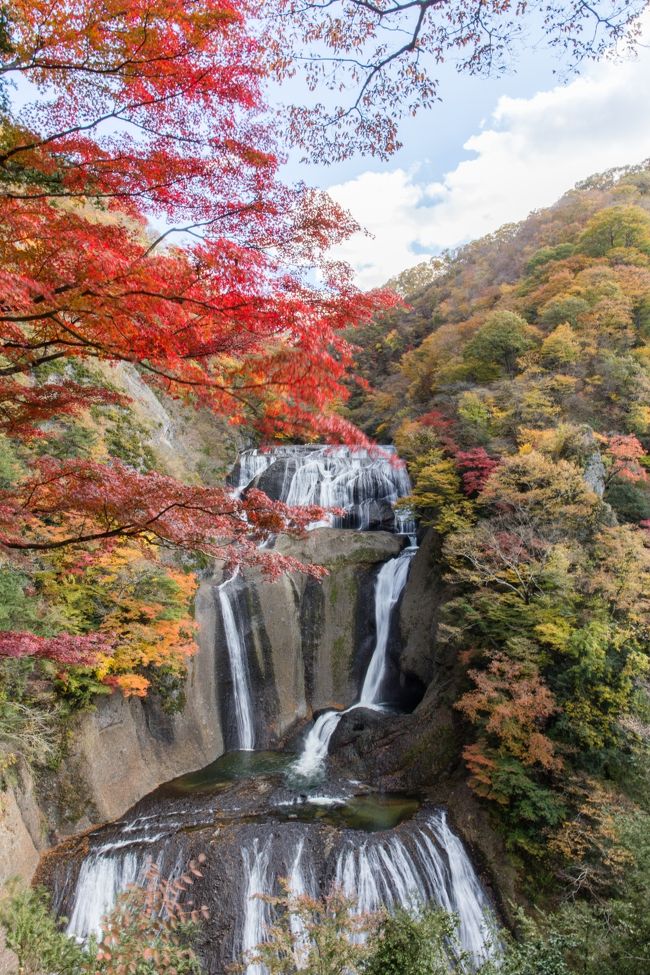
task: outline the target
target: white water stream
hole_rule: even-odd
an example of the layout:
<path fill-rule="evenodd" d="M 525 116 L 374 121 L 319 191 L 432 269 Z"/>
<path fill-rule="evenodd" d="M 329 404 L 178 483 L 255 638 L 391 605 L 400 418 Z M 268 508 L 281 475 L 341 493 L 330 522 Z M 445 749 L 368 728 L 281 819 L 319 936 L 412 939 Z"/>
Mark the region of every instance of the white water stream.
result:
<path fill-rule="evenodd" d="M 221 611 L 232 679 L 235 714 L 238 737 L 237 745 L 239 750 L 253 750 L 255 746 L 255 737 L 250 677 L 247 664 L 246 649 L 242 633 L 242 627 L 238 626 L 233 577 L 218 586 L 218 595 Z"/>
<path fill-rule="evenodd" d="M 262 897 L 270 891 L 268 873 L 271 838 L 267 839 L 263 845 L 256 837 L 252 849 L 242 848 L 242 857 L 246 880 L 244 911 L 241 945 L 244 958 L 252 952 L 261 944 L 265 937 L 269 919 L 269 905 Z M 246 968 L 246 975 L 267 975 L 267 967 L 252 961 Z"/>
<path fill-rule="evenodd" d="M 381 705 L 381 693 L 387 667 L 387 649 L 393 612 L 405 587 L 412 559 L 417 550 L 416 544 L 412 544 L 400 553 L 397 558 L 387 561 L 379 571 L 375 586 L 375 612 L 376 644 L 366 673 L 359 700 L 359 705 L 365 707 L 373 707 Z"/>
<path fill-rule="evenodd" d="M 461 842 L 449 828 L 445 811 L 435 811 L 414 831 L 400 834 L 372 836 L 357 846 L 353 841 L 337 855 L 335 882 L 350 898 L 355 898 L 358 913 L 374 912 L 384 905 L 389 908 L 404 907 L 416 910 L 431 902 L 437 903 L 442 909 L 458 916 L 458 934 L 461 947 L 478 963 L 490 954 L 491 913 L 478 878 Z"/>
<path fill-rule="evenodd" d="M 379 571 L 374 588 L 376 638 L 375 647 L 366 673 L 358 702 L 343 711 L 327 711 L 319 716 L 305 738 L 302 752 L 292 767 L 293 774 L 310 779 L 320 772 L 326 760 L 331 739 L 343 715 L 359 707 L 381 710 L 381 694 L 386 674 L 388 661 L 387 652 L 392 615 L 406 584 L 411 561 L 417 550 L 416 545 L 412 544 L 401 552 L 396 558 L 388 560 Z"/>

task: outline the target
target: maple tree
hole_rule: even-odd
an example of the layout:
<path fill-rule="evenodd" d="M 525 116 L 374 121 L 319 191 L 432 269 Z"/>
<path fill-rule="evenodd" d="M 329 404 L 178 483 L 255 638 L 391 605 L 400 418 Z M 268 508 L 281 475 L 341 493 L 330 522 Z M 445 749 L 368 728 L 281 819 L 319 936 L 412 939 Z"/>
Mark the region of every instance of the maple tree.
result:
<path fill-rule="evenodd" d="M 647 6 L 646 0 L 628 0 L 623 5 L 607 0 L 552 0 L 538 10 L 537 5 L 494 0 L 344 0 L 274 0 L 262 24 L 271 37 L 268 59 L 283 79 L 303 72 L 309 89 L 318 93 L 315 104 L 293 106 L 290 111 L 291 137 L 309 153 L 325 160 L 345 158 L 359 149 L 385 158 L 400 148 L 399 122 L 402 117 L 433 106 L 441 98 L 440 65 L 449 60 L 459 72 L 483 75 L 500 74 L 515 63 L 517 52 L 532 44 L 549 47 L 562 55 L 567 71 L 577 70 L 583 62 L 600 58 L 613 46 L 626 53 L 634 49 L 640 34 L 638 18 Z"/>
<path fill-rule="evenodd" d="M 353 354 L 341 331 L 391 300 L 385 296 L 359 294 L 342 268 L 324 259 L 326 249 L 356 228 L 354 222 L 320 192 L 280 184 L 272 142 L 262 123 L 260 48 L 246 31 L 245 7 L 223 2 L 130 5 L 104 4 L 100 13 L 86 0 L 72 5 L 15 3 L 7 13 L 0 72 L 5 79 L 25 78 L 40 94 L 22 113 L 22 121 L 5 116 L 0 147 L 2 326 L 0 342 L 0 429 L 9 436 L 38 437 L 44 420 L 81 411 L 92 402 L 116 402 L 116 395 L 101 384 L 47 381 L 42 370 L 53 363 L 84 360 L 133 363 L 166 393 L 226 415 L 232 424 L 249 424 L 266 438 L 323 434 L 332 439 L 361 439 L 352 426 L 328 411 L 328 405 L 348 396 L 344 382 Z M 44 460 L 38 473 L 2 502 L 15 532 L 3 539 L 6 546 L 36 549 L 151 529 L 166 525 L 157 536 L 191 545 L 205 534 L 205 518 L 217 517 L 225 540 L 235 534 L 243 540 L 248 516 L 258 532 L 264 528 L 261 496 L 245 510 L 222 495 L 202 498 L 166 481 L 157 511 L 150 490 L 146 508 L 121 525 L 111 516 L 111 497 L 119 496 L 126 513 L 131 490 L 142 500 L 139 483 L 123 465 L 111 464 L 106 470 L 48 467 Z M 48 486 L 48 515 L 55 513 L 57 484 L 61 497 L 57 518 L 88 519 L 85 529 L 20 540 L 22 522 L 34 528 L 38 513 L 32 503 Z M 267 531 L 289 527 L 280 510 L 267 503 Z M 156 237 L 147 227 L 152 217 L 166 222 Z M 104 505 L 102 529 L 89 528 Z M 64 496 L 74 479 L 74 503 Z M 316 268 L 323 286 L 309 284 Z M 240 549 L 255 558 L 252 545 Z"/>
<path fill-rule="evenodd" d="M 645 449 L 636 436 L 629 434 L 627 435 L 615 435 L 607 438 L 607 451 L 609 466 L 607 473 L 607 479 L 609 480 L 615 477 L 622 478 L 629 481 L 646 481 L 649 476 L 639 462 L 645 455 Z"/>
<path fill-rule="evenodd" d="M 260 45 L 249 32 L 247 2 L 166 0 L 132 4 L 17 0 L 2 11 L 0 169 L 0 288 L 0 445 L 7 459 L 0 485 L 0 545 L 9 557 L 51 557 L 71 547 L 87 550 L 86 572 L 111 562 L 117 570 L 125 542 L 139 544 L 146 559 L 162 546 L 202 553 L 227 563 L 258 565 L 270 574 L 307 567 L 258 546 L 270 533 L 300 533 L 320 510 L 293 511 L 253 490 L 236 499 L 225 488 L 190 485 L 155 470 L 139 468 L 136 460 L 106 436 L 99 457 L 73 449 L 91 441 L 83 426 L 93 408 L 128 410 L 129 396 L 111 387 L 109 366 L 132 365 L 157 390 L 196 410 L 206 409 L 269 440 L 313 437 L 367 443 L 365 438 L 331 408 L 346 399 L 353 349 L 344 331 L 395 302 L 386 294 L 361 294 L 352 284 L 347 269 L 327 259 L 327 249 L 357 229 L 354 221 L 320 191 L 283 184 L 278 175 L 279 157 L 264 114 L 262 91 L 266 73 Z M 149 663 L 174 666 L 192 649 L 181 620 L 164 635 L 153 609 L 141 600 L 137 608 L 144 627 L 138 650 L 123 629 L 138 630 L 137 614 L 104 606 L 105 616 L 75 634 L 31 620 L 35 635 L 10 628 L 3 637 L 2 654 L 90 667 L 96 677 L 134 694 L 145 693 Z M 17 112 L 7 87 L 19 81 L 28 101 Z M 51 433 L 62 429 L 72 431 L 68 447 Z M 73 631 L 78 619 L 66 612 L 65 625 Z M 66 417 L 82 426 L 60 427 Z"/>
<path fill-rule="evenodd" d="M 27 632 L 3 631 L 0 635 L 0 657 L 20 658 L 25 657 L 42 657 L 60 664 L 89 665 L 96 663 L 100 653 L 109 651 L 112 644 L 106 636 L 98 634 L 78 635 L 65 634 L 47 639 Z"/>
<path fill-rule="evenodd" d="M 491 474 L 499 466 L 499 460 L 489 455 L 482 446 L 465 451 L 457 451 L 455 456 L 456 462 L 462 473 L 463 488 L 468 495 L 481 494 Z"/>

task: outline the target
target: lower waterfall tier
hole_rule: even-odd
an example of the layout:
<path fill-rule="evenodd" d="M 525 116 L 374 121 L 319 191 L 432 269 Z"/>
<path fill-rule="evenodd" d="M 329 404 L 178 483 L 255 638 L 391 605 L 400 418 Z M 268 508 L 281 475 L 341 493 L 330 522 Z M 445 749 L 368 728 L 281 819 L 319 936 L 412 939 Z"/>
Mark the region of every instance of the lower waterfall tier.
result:
<path fill-rule="evenodd" d="M 63 845 L 43 860 L 40 878 L 52 887 L 56 909 L 70 919 L 68 932 L 83 939 L 100 930 L 102 918 L 125 887 L 142 879 L 152 861 L 167 878 L 182 874 L 189 860 L 204 853 L 203 877 L 193 886 L 191 898 L 208 906 L 211 916 L 201 931 L 199 950 L 209 975 L 224 975 L 230 965 L 262 940 L 271 917 L 269 905 L 258 896 L 280 893 L 280 878 L 287 878 L 294 892 L 319 896 L 338 886 L 357 902 L 359 912 L 434 903 L 458 915 L 460 943 L 478 960 L 487 950 L 492 914 L 487 897 L 460 839 L 449 827 L 445 811 L 407 796 L 378 795 L 348 783 L 332 783 L 318 793 L 296 792 L 285 772 L 231 781 L 238 773 L 230 759 L 221 770 L 182 779 L 142 801 L 123 819 Z M 272 768 L 273 756 L 259 754 L 252 764 Z M 257 771 L 243 760 L 248 775 Z M 263 975 L 251 965 L 248 975 Z"/>

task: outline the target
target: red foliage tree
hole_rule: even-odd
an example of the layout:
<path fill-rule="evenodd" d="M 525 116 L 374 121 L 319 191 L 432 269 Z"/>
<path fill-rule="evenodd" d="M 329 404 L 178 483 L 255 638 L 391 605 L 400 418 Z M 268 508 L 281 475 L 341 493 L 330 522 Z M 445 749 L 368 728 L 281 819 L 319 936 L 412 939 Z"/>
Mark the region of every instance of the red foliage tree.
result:
<path fill-rule="evenodd" d="M 455 456 L 462 478 L 464 490 L 468 496 L 480 494 L 491 474 L 499 465 L 499 460 L 490 456 L 482 446 L 465 451 L 458 451 Z"/>
<path fill-rule="evenodd" d="M 648 474 L 639 462 L 645 455 L 645 451 L 642 445 L 634 435 L 613 435 L 606 439 L 609 467 L 607 475 L 608 480 L 619 477 L 632 482 L 644 481 L 648 480 Z"/>
<path fill-rule="evenodd" d="M 233 424 L 250 424 L 265 438 L 321 434 L 331 439 L 364 442 L 358 433 L 328 408 L 348 395 L 344 382 L 353 354 L 341 331 L 392 302 L 386 295 L 358 293 L 342 267 L 328 262 L 325 251 L 355 229 L 355 223 L 322 193 L 281 184 L 270 134 L 262 125 L 260 48 L 247 33 L 243 1 L 150 0 L 132 4 L 16 0 L 2 25 L 0 79 L 25 79 L 40 95 L 17 119 L 5 117 L 0 155 L 0 188 L 4 209 L 0 226 L 0 429 L 11 436 L 34 436 L 40 422 L 114 397 L 102 387 L 42 378 L 45 365 L 72 359 L 133 363 L 165 392 L 226 415 Z M 1 499 L 5 546 L 36 549 L 135 534 L 222 555 L 229 540 L 237 539 L 236 558 L 262 560 L 244 537 L 300 528 L 302 520 L 257 495 L 243 503 L 164 480 L 141 479 L 122 464 L 60 466 L 46 458 L 34 477 Z M 156 237 L 146 222 L 153 217 L 162 225 Z"/>
<path fill-rule="evenodd" d="M 98 634 L 75 635 L 63 634 L 49 638 L 37 636 L 31 633 L 6 631 L 0 633 L 0 658 L 5 657 L 16 658 L 31 657 L 50 660 L 63 665 L 77 665 L 90 666 L 94 664 L 100 654 L 110 652 L 112 645 L 105 634 Z"/>
<path fill-rule="evenodd" d="M 160 473 L 141 474 L 117 460 L 108 465 L 87 461 L 60 461 L 42 457 L 33 476 L 16 491 L 6 490 L 0 493 L 0 541 L 8 550 L 47 551 L 75 544 L 107 543 L 116 538 L 137 538 L 153 544 L 203 552 L 232 566 L 242 562 L 261 566 L 270 575 L 307 568 L 295 559 L 261 549 L 256 544 L 272 533 L 299 533 L 312 521 L 323 516 L 323 509 L 317 507 L 291 508 L 279 502 L 271 502 L 261 491 L 249 490 L 244 498 L 234 498 L 226 489 L 188 486 Z M 317 576 L 323 573 L 319 566 L 311 566 L 308 571 Z"/>
<path fill-rule="evenodd" d="M 560 770 L 563 761 L 556 756 L 553 742 L 542 732 L 549 719 L 557 712 L 558 708 L 551 692 L 544 682 L 535 666 L 513 661 L 501 653 L 496 653 L 485 671 L 471 670 L 467 673 L 476 687 L 463 695 L 455 706 L 497 744 L 497 753 L 514 756 L 527 766 L 537 765 L 546 770 Z M 482 776 L 489 776 L 490 759 L 478 745 L 466 748 L 465 757 L 471 771 L 483 782 Z"/>

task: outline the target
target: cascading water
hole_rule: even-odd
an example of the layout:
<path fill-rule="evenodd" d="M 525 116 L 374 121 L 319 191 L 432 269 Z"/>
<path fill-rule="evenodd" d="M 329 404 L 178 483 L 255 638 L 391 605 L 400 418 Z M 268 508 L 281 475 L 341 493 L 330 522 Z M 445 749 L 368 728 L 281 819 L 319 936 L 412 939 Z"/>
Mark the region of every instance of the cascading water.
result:
<path fill-rule="evenodd" d="M 436 903 L 444 910 L 457 915 L 459 943 L 477 964 L 490 953 L 490 911 L 479 881 L 461 843 L 449 828 L 445 812 L 438 810 L 426 818 L 419 828 L 408 833 L 368 838 L 359 845 L 352 840 L 339 852 L 336 863 L 335 882 L 349 898 L 354 898 L 358 913 L 374 912 L 383 906 L 390 908 L 404 907 L 416 910 L 431 902 Z"/>
<path fill-rule="evenodd" d="M 322 768 L 327 756 L 331 739 L 343 715 L 352 709 L 347 709 L 343 711 L 326 711 L 318 717 L 306 737 L 301 754 L 292 767 L 293 773 L 299 777 L 311 778 Z"/>
<path fill-rule="evenodd" d="M 380 705 L 382 687 L 386 672 L 388 642 L 392 615 L 406 584 L 411 561 L 417 550 L 416 546 L 412 544 L 401 552 L 397 558 L 390 560 L 383 565 L 378 574 L 375 589 L 375 609 L 376 643 L 362 686 L 359 702 L 362 707 L 374 707 Z"/>
<path fill-rule="evenodd" d="M 253 750 L 255 745 L 255 736 L 250 678 L 246 658 L 246 649 L 242 635 L 242 628 L 237 619 L 234 586 L 234 577 L 219 585 L 217 589 L 230 665 L 238 740 L 237 745 L 240 750 Z"/>
<path fill-rule="evenodd" d="M 309 866 L 305 867 L 305 840 L 301 837 L 297 843 L 295 853 L 287 880 L 288 891 L 291 897 L 295 898 L 314 894 L 314 887 L 313 874 Z M 290 926 L 294 941 L 294 957 L 297 967 L 301 967 L 302 956 L 308 949 L 308 932 L 302 917 L 294 913 L 290 918 Z"/>
<path fill-rule="evenodd" d="M 460 917 L 460 937 L 462 947 L 478 960 L 486 950 L 494 926 L 483 890 L 472 864 L 463 845 L 457 835 L 450 829 L 445 812 L 441 813 L 431 821 L 431 831 L 446 854 L 452 879 L 453 895 L 450 909 Z M 430 848 L 432 839 L 425 835 L 424 841 Z"/>
<path fill-rule="evenodd" d="M 402 906 L 416 908 L 431 901 L 458 915 L 460 944 L 477 962 L 488 953 L 489 904 L 462 843 L 449 827 L 444 811 L 419 807 L 410 797 L 409 819 L 385 822 L 377 811 L 377 827 L 360 826 L 358 820 L 323 819 L 347 800 L 329 783 L 323 797 L 310 796 L 307 780 L 323 770 L 332 736 L 345 711 L 325 711 L 314 723 L 290 772 L 304 778 L 297 793 L 285 777 L 242 780 L 239 790 L 231 779 L 216 791 L 175 799 L 154 794 L 119 823 L 99 829 L 80 845 L 75 862 L 57 861 L 51 882 L 58 911 L 70 917 L 68 931 L 81 939 L 100 932 L 102 917 L 127 885 L 141 882 L 152 860 L 166 877 L 181 873 L 190 858 L 206 850 L 204 888 L 197 893 L 217 913 L 203 952 L 209 975 L 223 975 L 232 962 L 253 951 L 265 939 L 273 908 L 260 895 L 279 894 L 278 878 L 285 877 L 291 894 L 324 895 L 335 883 L 357 902 L 359 912 Z M 395 532 L 412 535 L 415 529 L 409 512 L 391 513 L 395 501 L 410 491 L 407 472 L 384 457 L 338 448 L 307 446 L 243 452 L 234 489 L 239 495 L 252 483 L 288 504 L 342 507 L 346 513 L 338 525 L 357 528 L 388 526 Z M 390 629 L 417 547 L 412 543 L 382 565 L 374 584 L 375 644 L 355 708 L 385 709 Z M 234 576 L 216 588 L 229 662 L 238 750 L 255 749 L 255 706 L 247 660 L 246 621 L 241 618 L 241 577 Z M 297 955 L 307 943 L 304 924 L 295 915 L 290 919 Z M 263 966 L 249 961 L 245 975 L 267 975 Z M 302 817 L 298 810 L 310 805 L 318 810 L 317 818 Z M 354 795 L 355 783 L 346 783 L 347 796 Z M 277 802 L 272 802 L 272 788 L 279 789 Z"/>
<path fill-rule="evenodd" d="M 381 710 L 381 693 L 387 669 L 387 651 L 392 615 L 406 584 L 411 561 L 417 549 L 414 543 L 401 552 L 399 556 L 384 563 L 378 574 L 374 591 L 376 638 L 374 650 L 364 680 L 358 702 L 343 711 L 327 711 L 320 715 L 306 736 L 302 751 L 292 768 L 295 775 L 305 778 L 314 777 L 322 769 L 328 753 L 331 739 L 343 715 L 359 707 Z"/>
<path fill-rule="evenodd" d="M 244 916 L 241 941 L 242 953 L 245 960 L 265 938 L 269 920 L 269 906 L 262 896 L 269 893 L 270 886 L 268 876 L 270 845 L 270 839 L 262 845 L 256 837 L 252 849 L 242 849 L 242 855 L 245 873 L 247 880 L 245 893 Z M 267 975 L 266 967 L 254 961 L 246 966 L 246 975 Z"/>
<path fill-rule="evenodd" d="M 119 894 L 129 886 L 143 879 L 143 862 L 137 851 L 133 850 L 126 853 L 114 853 L 110 849 L 90 856 L 83 862 L 78 878 L 74 904 L 67 927 L 68 934 L 83 941 L 93 935 L 100 938 L 102 918 L 113 908 Z"/>
<path fill-rule="evenodd" d="M 254 482 L 271 497 L 294 506 L 318 505 L 323 507 L 344 509 L 344 514 L 321 524 L 366 530 L 372 527 L 390 527 L 394 519 L 393 506 L 398 499 L 410 492 L 410 482 L 406 469 L 402 464 L 391 462 L 390 457 L 395 452 L 393 447 L 385 446 L 374 452 L 346 447 L 305 445 L 275 447 L 264 451 L 249 450 L 242 453 L 239 463 L 236 490 L 239 494 Z M 411 531 L 412 519 L 406 514 L 402 519 L 405 531 Z"/>

